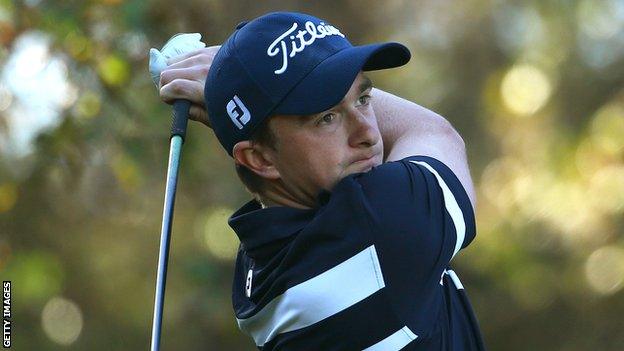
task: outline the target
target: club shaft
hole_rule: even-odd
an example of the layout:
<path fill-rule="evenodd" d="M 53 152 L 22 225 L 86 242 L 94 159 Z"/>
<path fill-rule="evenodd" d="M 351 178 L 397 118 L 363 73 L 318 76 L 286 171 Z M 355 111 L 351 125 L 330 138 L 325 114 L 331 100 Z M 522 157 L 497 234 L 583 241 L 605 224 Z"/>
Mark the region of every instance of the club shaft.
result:
<path fill-rule="evenodd" d="M 155 300 L 154 306 L 151 345 L 151 351 L 160 351 L 160 344 L 163 314 L 166 281 L 171 234 L 174 206 L 181 149 L 183 141 L 181 136 L 175 134 L 171 139 L 167 177 L 161 233 L 157 274 Z"/>

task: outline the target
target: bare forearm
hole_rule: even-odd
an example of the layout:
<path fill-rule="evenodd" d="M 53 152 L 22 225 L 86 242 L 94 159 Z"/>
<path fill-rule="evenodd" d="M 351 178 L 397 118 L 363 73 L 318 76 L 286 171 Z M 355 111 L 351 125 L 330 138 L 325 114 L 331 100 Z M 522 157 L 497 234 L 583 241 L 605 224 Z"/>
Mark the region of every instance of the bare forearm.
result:
<path fill-rule="evenodd" d="M 393 161 L 402 159 L 409 156 L 418 155 L 430 156 L 439 160 L 448 166 L 457 176 L 466 190 L 474 206 L 475 198 L 474 189 L 468 165 L 464 141 L 448 121 L 443 117 L 425 108 L 414 103 L 378 89 L 374 89 L 372 93 L 373 99 L 373 106 L 377 119 L 379 128 L 384 144 L 384 161 Z"/>
<path fill-rule="evenodd" d="M 437 150 L 430 150 L 436 143 L 418 142 L 426 138 L 443 138 L 448 129 L 452 129 L 449 123 L 441 116 L 419 105 L 379 89 L 373 89 L 373 105 L 384 144 L 384 154 L 387 161 L 398 160 L 411 155 L 426 155 Z M 409 153 L 403 157 L 402 152 L 408 141 L 412 149 L 404 150 Z"/>

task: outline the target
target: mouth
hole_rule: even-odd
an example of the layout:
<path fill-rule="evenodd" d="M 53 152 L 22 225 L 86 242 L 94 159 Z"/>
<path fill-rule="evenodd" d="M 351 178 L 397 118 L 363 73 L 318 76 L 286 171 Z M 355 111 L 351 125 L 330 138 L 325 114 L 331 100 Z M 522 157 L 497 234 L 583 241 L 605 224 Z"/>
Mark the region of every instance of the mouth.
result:
<path fill-rule="evenodd" d="M 363 158 L 352 162 L 352 165 L 354 165 L 358 167 L 358 168 L 362 168 L 366 171 L 370 170 L 372 167 L 377 166 L 376 159 L 378 155 L 379 154 L 375 154 L 367 158 Z"/>
<path fill-rule="evenodd" d="M 348 174 L 357 173 L 362 173 L 370 171 L 374 167 L 379 165 L 382 163 L 376 161 L 377 156 L 381 156 L 381 153 L 377 153 L 369 157 L 357 159 L 354 161 L 350 161 L 342 164 L 342 170 L 337 178 L 340 179 Z"/>
<path fill-rule="evenodd" d="M 358 160 L 354 162 L 353 163 L 353 164 L 357 164 L 366 163 L 367 161 L 371 161 L 374 157 L 375 156 L 372 156 L 368 158 L 365 158 Z"/>

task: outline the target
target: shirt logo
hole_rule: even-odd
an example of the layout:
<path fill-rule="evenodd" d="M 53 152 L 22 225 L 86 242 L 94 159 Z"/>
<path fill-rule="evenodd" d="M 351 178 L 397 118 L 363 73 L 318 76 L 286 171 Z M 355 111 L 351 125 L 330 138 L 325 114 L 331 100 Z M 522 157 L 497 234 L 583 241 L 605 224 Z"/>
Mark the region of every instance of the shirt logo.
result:
<path fill-rule="evenodd" d="M 235 95 L 226 105 L 226 110 L 230 118 L 235 125 L 238 129 L 242 129 L 244 125 L 248 123 L 251 119 L 251 115 L 248 109 L 243 103 L 238 96 Z"/>
<path fill-rule="evenodd" d="M 298 53 L 303 51 L 308 46 L 314 43 L 316 39 L 320 39 L 329 36 L 338 35 L 344 38 L 345 36 L 336 28 L 323 22 L 316 26 L 312 21 L 307 21 L 304 26 L 306 30 L 299 30 L 296 35 L 291 35 L 298 27 L 298 23 L 295 22 L 290 28 L 271 43 L 267 49 L 267 55 L 273 57 L 282 52 L 282 67 L 273 72 L 277 75 L 281 74 L 286 71 L 288 64 L 288 58 L 294 58 Z M 290 52 L 286 41 L 288 36 L 290 38 L 291 50 Z"/>
<path fill-rule="evenodd" d="M 253 270 L 251 269 L 250 268 L 247 275 L 245 288 L 246 290 L 246 296 L 249 297 L 251 296 L 252 278 L 253 274 Z"/>

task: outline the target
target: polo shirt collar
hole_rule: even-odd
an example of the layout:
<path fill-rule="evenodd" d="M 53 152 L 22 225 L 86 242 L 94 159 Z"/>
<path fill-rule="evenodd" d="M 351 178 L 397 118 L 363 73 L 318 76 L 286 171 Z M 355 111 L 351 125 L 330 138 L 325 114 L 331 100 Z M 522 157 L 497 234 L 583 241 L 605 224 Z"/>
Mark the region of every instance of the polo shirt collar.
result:
<path fill-rule="evenodd" d="M 302 209 L 280 206 L 262 208 L 261 204 L 255 200 L 251 200 L 234 213 L 230 218 L 228 222 L 236 233 L 244 247 L 245 250 L 251 250 L 274 241 L 288 237 L 296 233 L 306 226 L 313 218 L 319 208 L 309 209 Z"/>

